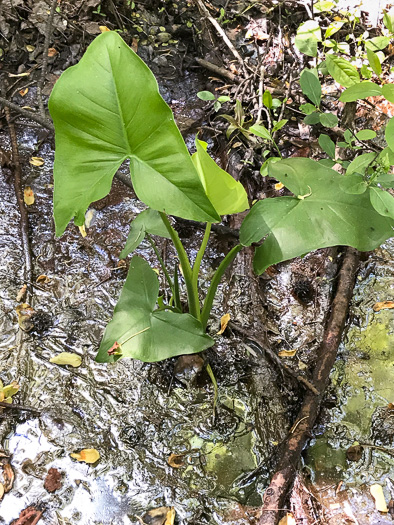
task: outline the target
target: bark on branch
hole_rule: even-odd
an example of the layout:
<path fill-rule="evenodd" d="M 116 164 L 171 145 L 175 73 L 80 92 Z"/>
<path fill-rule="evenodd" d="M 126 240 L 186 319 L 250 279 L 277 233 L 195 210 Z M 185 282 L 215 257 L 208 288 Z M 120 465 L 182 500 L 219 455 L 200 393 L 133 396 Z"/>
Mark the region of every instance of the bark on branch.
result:
<path fill-rule="evenodd" d="M 352 248 L 347 248 L 345 254 L 342 267 L 339 273 L 337 288 L 322 343 L 317 356 L 317 364 L 313 376 L 313 384 L 320 393 L 316 396 L 308 390 L 297 418 L 287 438 L 282 444 L 278 455 L 280 459 L 275 473 L 272 478 L 271 482 L 264 495 L 264 502 L 258 525 L 276 525 L 279 520 L 279 514 L 284 505 L 285 499 L 294 479 L 301 453 L 308 438 L 318 415 L 322 399 L 329 380 L 330 372 L 334 364 L 341 339 L 347 316 L 349 304 L 352 296 L 359 259 L 359 252 Z"/>

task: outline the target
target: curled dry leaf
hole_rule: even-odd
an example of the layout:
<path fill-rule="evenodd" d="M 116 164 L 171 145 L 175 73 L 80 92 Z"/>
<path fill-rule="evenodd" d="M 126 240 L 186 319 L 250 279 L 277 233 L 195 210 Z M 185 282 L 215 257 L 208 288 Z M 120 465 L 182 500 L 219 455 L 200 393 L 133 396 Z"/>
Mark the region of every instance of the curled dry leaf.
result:
<path fill-rule="evenodd" d="M 39 157 L 31 157 L 30 161 L 28 162 L 32 165 L 38 167 L 42 166 L 44 163 L 45 162 L 43 158 Z"/>
<path fill-rule="evenodd" d="M 23 300 L 26 294 L 27 290 L 27 286 L 25 283 L 19 291 L 16 297 L 16 301 L 19 302 Z"/>
<path fill-rule="evenodd" d="M 173 468 L 180 468 L 184 466 L 184 455 L 182 454 L 176 454 L 172 453 L 169 457 L 167 461 L 168 464 Z"/>
<path fill-rule="evenodd" d="M 82 360 L 80 356 L 76 354 L 67 352 L 61 352 L 61 353 L 54 357 L 50 358 L 50 362 L 55 364 L 62 365 L 69 365 L 73 367 L 79 367 L 81 364 Z"/>
<path fill-rule="evenodd" d="M 217 335 L 219 335 L 223 334 L 226 329 L 231 317 L 230 318 L 230 314 L 226 313 L 228 314 L 224 314 L 221 318 L 221 325 L 220 329 L 217 333 Z"/>
<path fill-rule="evenodd" d="M 80 462 L 84 462 L 88 464 L 92 464 L 97 462 L 100 458 L 100 456 L 99 452 L 95 449 L 84 449 L 77 453 L 71 453 L 70 456 Z"/>
<path fill-rule="evenodd" d="M 291 350 L 283 350 L 278 353 L 278 356 L 281 357 L 292 357 L 296 355 L 297 351 L 297 349 L 293 349 Z"/>
<path fill-rule="evenodd" d="M 171 511 L 171 507 L 165 507 L 163 506 L 149 511 L 144 514 L 139 520 L 141 524 L 148 525 L 165 525 L 167 520 L 168 513 Z"/>
<path fill-rule="evenodd" d="M 378 312 L 383 309 L 393 309 L 394 307 L 394 301 L 385 301 L 381 302 L 377 302 L 373 307 L 373 311 Z"/>
<path fill-rule="evenodd" d="M 34 204 L 35 200 L 34 192 L 30 186 L 26 186 L 24 190 L 24 201 L 26 205 L 30 205 Z"/>
<path fill-rule="evenodd" d="M 370 492 L 373 497 L 375 501 L 375 506 L 378 511 L 384 513 L 388 513 L 388 507 L 387 507 L 384 495 L 382 486 L 378 484 L 374 484 L 370 486 Z"/>
<path fill-rule="evenodd" d="M 286 513 L 286 516 L 285 516 L 280 520 L 279 525 L 296 525 L 296 521 L 292 513 Z"/>
<path fill-rule="evenodd" d="M 45 284 L 49 283 L 51 279 L 46 275 L 42 274 L 43 275 L 38 276 L 36 280 L 37 283 L 41 284 Z"/>
<path fill-rule="evenodd" d="M 6 493 L 10 491 L 12 489 L 15 477 L 14 472 L 9 462 L 7 462 L 3 464 L 3 482 L 4 492 Z"/>
<path fill-rule="evenodd" d="M 28 93 L 29 89 L 30 88 L 26 88 L 21 90 L 20 89 L 19 94 L 23 97 Z"/>
<path fill-rule="evenodd" d="M 18 316 L 18 323 L 21 329 L 27 332 L 32 330 L 34 326 L 32 319 L 36 312 L 30 305 L 26 303 L 22 303 L 16 307 L 16 311 Z"/>
<path fill-rule="evenodd" d="M 176 513 L 174 508 L 172 506 L 169 511 L 167 513 L 166 520 L 164 524 L 165 525 L 174 525 L 175 517 Z"/>
<path fill-rule="evenodd" d="M 62 484 L 62 474 L 58 469 L 51 467 L 53 468 L 50 468 L 45 479 L 44 484 L 44 488 L 50 493 L 52 493 L 61 488 Z"/>
<path fill-rule="evenodd" d="M 5 493 L 4 486 L 1 482 L 0 484 L 0 501 L 1 501 Z"/>
<path fill-rule="evenodd" d="M 58 54 L 58 51 L 54 48 L 49 48 L 48 51 L 48 57 L 52 57 Z"/>

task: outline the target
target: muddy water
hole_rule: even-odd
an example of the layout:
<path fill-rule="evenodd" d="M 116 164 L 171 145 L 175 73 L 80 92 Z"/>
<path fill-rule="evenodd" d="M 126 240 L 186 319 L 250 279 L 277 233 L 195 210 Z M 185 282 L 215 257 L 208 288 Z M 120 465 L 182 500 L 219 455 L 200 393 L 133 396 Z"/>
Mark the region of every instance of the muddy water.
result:
<path fill-rule="evenodd" d="M 41 414 L 3 412 L 0 427 L 3 447 L 12 454 L 11 463 L 16 475 L 14 487 L 0 503 L 0 523 L 9 524 L 30 504 L 42 504 L 44 511 L 43 523 L 100 524 L 130 524 L 150 509 L 166 505 L 175 507 L 179 524 L 253 524 L 253 507 L 258 507 L 275 461 L 275 449 L 291 427 L 302 392 L 261 355 L 257 343 L 269 342 L 276 351 L 296 351 L 283 360 L 306 375 L 313 365 L 314 350 L 322 337 L 322 324 L 336 267 L 324 251 L 281 266 L 276 274 L 258 279 L 251 274 L 249 254 L 241 254 L 221 285 L 214 306 L 214 319 L 209 328 L 213 335 L 218 331 L 220 315 L 226 313 L 254 339 L 241 340 L 236 334 L 218 338 L 218 344 L 206 353 L 219 384 L 218 410 L 213 418 L 213 386 L 206 373 L 194 384 L 174 378 L 174 360 L 152 365 L 124 359 L 113 365 L 99 365 L 94 360 L 105 325 L 110 319 L 125 278 L 125 270 L 116 266 L 127 235 L 129 223 L 143 208 L 131 191 L 116 181 L 110 196 L 92 205 L 92 219 L 87 238 L 82 238 L 77 228 L 70 226 L 61 239 L 55 239 L 51 213 L 53 149 L 49 143 L 40 146 L 34 134 L 18 127 L 25 184 L 32 186 L 37 201 L 28 209 L 35 278 L 45 274 L 50 280 L 35 283 L 32 304 L 37 313 L 34 330 L 19 339 L 15 299 L 22 285 L 23 265 L 16 204 L 9 171 L 4 167 L 0 185 L 1 306 L 0 359 L 1 378 L 5 384 L 17 379 L 22 386 L 14 401 L 41 410 Z M 391 448 L 390 417 L 383 409 L 390 400 L 391 375 L 382 374 L 382 364 L 391 371 L 387 349 L 392 342 L 391 312 L 370 313 L 374 302 L 392 298 L 392 244 L 367 263 L 356 291 L 353 323 L 333 378 L 339 399 L 325 434 L 317 436 L 307 462 L 317 487 L 331 487 L 344 480 L 346 490 L 355 491 L 354 505 L 361 500 L 368 510 L 374 509 L 367 489 L 372 480 L 384 484 L 392 466 L 390 457 L 383 451 L 366 447 L 362 465 L 345 463 L 344 451 L 355 441 Z M 197 107 L 184 108 L 193 78 L 184 84 L 185 92 L 176 94 L 169 88 L 163 93 L 183 120 L 185 133 L 192 131 L 190 122 L 201 117 Z M 214 237 L 208 248 L 203 270 L 208 278 L 199 284 L 204 293 L 210 277 L 228 249 L 227 243 Z M 75 352 L 82 357 L 82 366 L 75 369 L 50 363 L 49 359 L 63 351 Z M 76 462 L 69 455 L 84 448 L 96 448 L 101 454 L 100 462 L 92 466 Z M 45 490 L 44 479 L 51 466 L 62 472 L 62 487 L 51 495 Z M 191 258 L 196 254 L 202 234 L 186 228 L 181 232 Z M 157 267 L 147 244 L 142 244 L 137 252 Z M 44 167 L 36 168 L 27 163 L 31 155 L 44 157 Z M 181 455 L 180 468 L 170 467 L 168 460 L 171 454 Z M 162 244 L 169 265 L 176 264 L 173 252 Z"/>
<path fill-rule="evenodd" d="M 16 476 L 13 489 L 0 504 L 0 523 L 11 523 L 29 504 L 42 504 L 45 523 L 108 524 L 133 523 L 149 509 L 164 505 L 175 506 L 179 523 L 248 523 L 247 514 L 240 505 L 258 506 L 269 470 L 262 468 L 271 454 L 272 444 L 260 440 L 256 430 L 257 401 L 249 391 L 254 379 L 266 365 L 248 352 L 237 338 L 222 338 L 209 356 L 220 386 L 217 415 L 213 419 L 213 386 L 206 373 L 197 385 L 186 384 L 173 378 L 174 361 L 150 365 L 123 359 L 115 365 L 98 365 L 94 359 L 105 325 L 110 318 L 126 274 L 117 268 L 118 256 L 127 236 L 129 222 L 143 208 L 131 192 L 116 182 L 110 196 L 92 206 L 93 218 L 86 238 L 81 237 L 77 228 L 70 226 L 61 239 L 54 239 L 51 211 L 53 151 L 48 143 L 36 150 L 35 136 L 23 130 L 19 135 L 25 183 L 34 189 L 36 201 L 28 208 L 35 277 L 45 275 L 49 279 L 35 284 L 31 305 L 37 311 L 34 330 L 26 334 L 21 344 L 17 337 L 16 297 L 22 285 L 23 257 L 20 246 L 16 202 L 6 167 L 1 182 L 1 297 L 0 369 L 3 383 L 18 380 L 22 387 L 14 400 L 40 410 L 40 417 L 30 413 L 2 414 L 2 445 L 12 456 L 11 463 Z M 266 411 L 273 414 L 263 433 L 274 441 L 277 430 L 268 427 L 273 420 L 279 429 L 285 428 L 285 408 L 280 397 L 272 400 Z M 49 363 L 50 358 L 64 351 L 74 352 L 82 357 L 82 366 L 74 368 Z M 69 455 L 84 448 L 97 448 L 102 458 L 92 467 L 74 460 Z M 53 495 L 44 490 L 44 479 L 51 466 L 62 472 L 62 487 Z M 209 275 L 225 253 L 211 242 L 204 268 Z M 190 255 L 196 252 L 202 235 L 194 233 L 187 242 Z M 167 462 L 171 454 L 182 454 L 181 468 L 173 468 Z M 32 155 L 41 156 L 46 162 L 40 169 L 29 165 L 28 160 Z M 232 272 L 232 290 L 240 289 L 244 277 Z M 215 313 L 219 316 L 225 313 L 219 304 L 228 285 L 224 283 L 220 291 Z M 257 304 L 251 304 L 250 312 L 243 314 L 242 321 L 252 323 Z M 156 267 L 146 243 L 138 251 Z M 275 374 L 266 374 L 258 378 L 274 384 Z M 176 261 L 171 251 L 166 252 L 170 265 Z M 236 300 L 228 305 L 234 312 Z"/>

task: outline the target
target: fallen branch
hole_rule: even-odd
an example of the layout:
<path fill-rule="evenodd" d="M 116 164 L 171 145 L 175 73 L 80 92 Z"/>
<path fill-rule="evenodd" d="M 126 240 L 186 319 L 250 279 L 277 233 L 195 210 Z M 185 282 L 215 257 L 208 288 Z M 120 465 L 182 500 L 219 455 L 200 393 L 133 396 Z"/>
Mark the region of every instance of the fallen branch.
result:
<path fill-rule="evenodd" d="M 287 438 L 282 444 L 278 452 L 279 462 L 270 484 L 264 494 L 264 501 L 258 525 L 276 525 L 279 520 L 279 514 L 282 508 L 289 489 L 292 485 L 301 453 L 308 438 L 318 415 L 322 399 L 329 380 L 330 373 L 335 361 L 338 347 L 341 341 L 343 331 L 353 290 L 356 273 L 358 268 L 359 252 L 352 248 L 346 248 L 343 264 L 339 274 L 336 293 L 332 303 L 331 312 L 325 331 L 322 343 L 318 351 L 317 364 L 313 376 L 313 384 L 318 391 L 318 395 L 307 392 L 296 420 Z"/>
<path fill-rule="evenodd" d="M 19 158 L 17 139 L 14 125 L 11 119 L 10 110 L 6 106 L 5 111 L 6 118 L 8 125 L 12 150 L 12 163 L 14 175 L 14 187 L 18 205 L 20 217 L 20 229 L 24 262 L 24 273 L 23 275 L 24 281 L 27 286 L 26 302 L 29 302 L 29 298 L 31 291 L 32 275 L 33 271 L 31 251 L 29 235 L 28 215 L 24 201 L 22 185 L 22 171 Z"/>
<path fill-rule="evenodd" d="M 218 33 L 222 38 L 224 42 L 234 56 L 245 69 L 245 64 L 243 59 L 232 43 L 227 36 L 225 32 L 216 19 L 212 17 L 202 1 L 201 0 L 197 0 L 197 4 L 201 12 L 205 17 L 215 28 Z"/>
<path fill-rule="evenodd" d="M 52 121 L 46 118 L 43 118 L 37 114 L 27 110 L 19 106 L 0 96 L 0 104 L 18 113 L 22 116 L 26 118 L 34 121 L 40 124 L 44 127 L 54 132 L 54 127 Z"/>
<path fill-rule="evenodd" d="M 232 82 L 239 82 L 239 80 L 237 76 L 224 68 L 216 65 L 206 60 L 198 58 L 195 59 L 195 60 L 197 64 L 198 64 L 208 70 L 218 75 L 223 77 Z"/>

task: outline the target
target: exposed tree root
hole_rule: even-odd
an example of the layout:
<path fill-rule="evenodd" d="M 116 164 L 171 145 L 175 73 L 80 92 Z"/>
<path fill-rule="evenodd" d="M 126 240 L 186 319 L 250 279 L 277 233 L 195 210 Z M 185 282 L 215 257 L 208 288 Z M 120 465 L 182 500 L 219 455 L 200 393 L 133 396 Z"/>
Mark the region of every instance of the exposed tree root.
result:
<path fill-rule="evenodd" d="M 346 248 L 342 267 L 339 273 L 337 288 L 321 346 L 318 351 L 317 364 L 313 376 L 313 383 L 319 394 L 315 395 L 308 390 L 297 418 L 286 440 L 282 443 L 278 454 L 279 460 L 276 471 L 272 478 L 271 482 L 264 495 L 264 502 L 258 525 L 276 525 L 279 520 L 279 514 L 283 508 L 285 498 L 293 482 L 301 453 L 308 438 L 318 415 L 322 399 L 329 380 L 330 372 L 334 364 L 344 328 L 349 306 L 353 291 L 355 278 L 358 267 L 359 257 L 359 252 L 352 248 Z"/>

